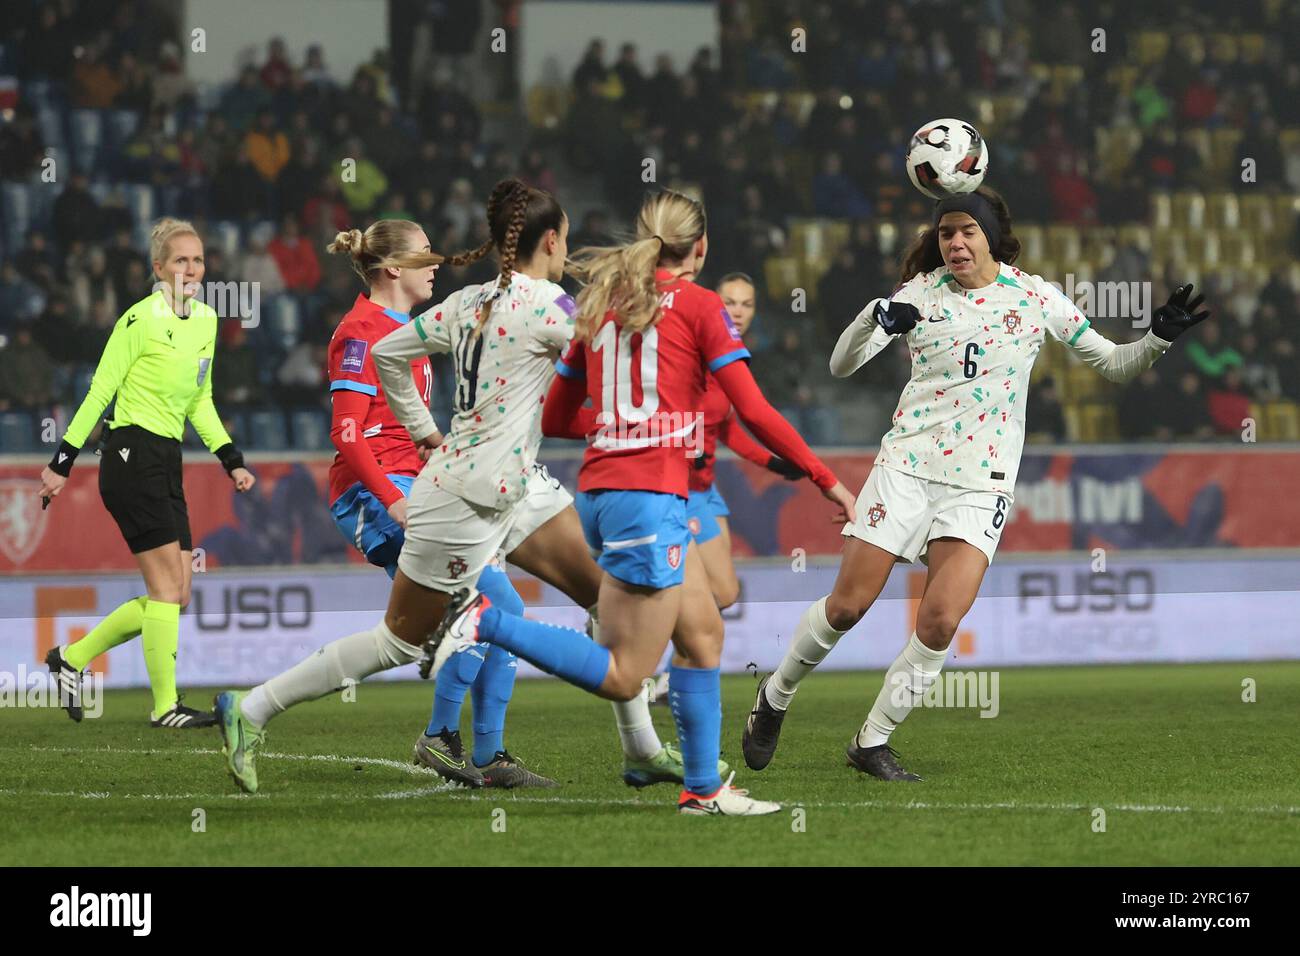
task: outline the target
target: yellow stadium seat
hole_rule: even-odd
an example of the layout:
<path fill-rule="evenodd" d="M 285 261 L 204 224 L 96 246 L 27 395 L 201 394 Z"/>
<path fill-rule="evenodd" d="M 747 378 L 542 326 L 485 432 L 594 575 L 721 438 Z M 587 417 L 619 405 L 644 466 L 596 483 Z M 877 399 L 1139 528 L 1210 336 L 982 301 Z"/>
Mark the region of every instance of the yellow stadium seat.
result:
<path fill-rule="evenodd" d="M 1123 226 L 1119 230 L 1118 239 L 1121 244 L 1135 244 L 1142 252 L 1150 253 L 1152 246 L 1152 230 L 1149 226 L 1141 224 L 1132 224 Z"/>
<path fill-rule="evenodd" d="M 1166 33 L 1155 31 L 1144 31 L 1137 36 L 1137 57 L 1140 65 L 1149 65 L 1163 59 L 1167 53 L 1170 45 L 1170 36 Z"/>
<path fill-rule="evenodd" d="M 1286 401 L 1269 402 L 1265 407 L 1265 418 L 1270 440 L 1291 441 L 1300 440 L 1300 408 L 1295 403 Z"/>
<path fill-rule="evenodd" d="M 1215 172 L 1222 172 L 1239 167 L 1240 161 L 1238 154 L 1238 147 L 1243 134 L 1241 130 L 1232 128 L 1222 128 L 1213 131 L 1211 135 L 1211 150 L 1210 169 Z"/>
<path fill-rule="evenodd" d="M 1166 230 L 1172 227 L 1172 210 L 1173 202 L 1172 197 L 1169 193 L 1157 192 L 1150 195 L 1152 226 L 1155 230 Z"/>
<path fill-rule="evenodd" d="M 1205 220 L 1206 199 L 1200 192 L 1185 191 L 1173 195 L 1173 226 L 1177 229 L 1198 229 L 1203 228 Z"/>
<path fill-rule="evenodd" d="M 1240 202 L 1241 214 L 1243 227 L 1252 234 L 1262 238 L 1273 235 L 1275 229 L 1275 216 L 1273 207 L 1268 196 L 1249 192 L 1242 195 Z"/>
<path fill-rule="evenodd" d="M 799 260 L 791 256 L 769 256 L 764 264 L 764 276 L 769 296 L 776 301 L 788 301 L 792 290 L 800 285 L 800 275 Z"/>
<path fill-rule="evenodd" d="M 1072 265 L 1080 257 L 1082 246 L 1078 227 L 1071 225 L 1049 225 L 1046 231 L 1047 250 L 1050 256 L 1058 260 Z"/>
<path fill-rule="evenodd" d="M 1081 440 L 1081 415 L 1079 407 L 1066 403 L 1063 408 L 1063 415 L 1066 427 L 1066 442 L 1077 442 Z"/>
<path fill-rule="evenodd" d="M 1015 233 L 1021 240 L 1022 256 L 1035 261 L 1041 259 L 1045 253 L 1044 229 L 1037 225 L 1024 225 L 1017 223 L 1015 227 Z"/>
<path fill-rule="evenodd" d="M 1240 34 L 1238 38 L 1242 57 L 1246 62 L 1253 63 L 1262 59 L 1265 49 L 1265 39 L 1262 34 L 1254 33 Z"/>
<path fill-rule="evenodd" d="M 1240 225 L 1240 209 L 1237 196 L 1229 192 L 1212 193 L 1206 197 L 1206 211 L 1209 224 L 1222 229 L 1237 229 Z"/>

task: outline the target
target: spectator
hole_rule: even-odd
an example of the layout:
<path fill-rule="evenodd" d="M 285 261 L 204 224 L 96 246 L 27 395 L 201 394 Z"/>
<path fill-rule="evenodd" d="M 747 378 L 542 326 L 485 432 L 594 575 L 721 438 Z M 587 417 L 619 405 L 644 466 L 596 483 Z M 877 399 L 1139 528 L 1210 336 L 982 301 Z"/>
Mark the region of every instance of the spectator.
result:
<path fill-rule="evenodd" d="M 378 201 L 388 191 L 388 180 L 380 168 L 365 155 L 365 151 L 359 138 L 353 137 L 347 141 L 345 158 L 354 160 L 355 164 L 352 170 L 353 176 L 344 176 L 341 186 L 342 195 L 349 211 L 356 219 L 363 219 L 368 215 Z"/>
<path fill-rule="evenodd" d="M 0 126 L 0 178 L 7 181 L 22 181 L 40 169 L 45 154 L 44 147 L 35 119 L 29 108 L 20 105 L 15 111 L 13 121 Z"/>
<path fill-rule="evenodd" d="M 255 124 L 247 133 L 244 140 L 244 146 L 253 167 L 264 182 L 274 186 L 291 157 L 288 139 L 283 131 L 276 129 L 274 112 L 265 108 L 257 114 Z"/>
<path fill-rule="evenodd" d="M 184 73 L 180 60 L 178 46 L 170 39 L 161 45 L 156 68 L 152 80 L 153 103 L 162 107 L 170 112 L 178 108 L 183 102 L 193 97 L 192 85 Z"/>
<path fill-rule="evenodd" d="M 292 70 L 287 54 L 284 40 L 280 37 L 274 37 L 269 41 L 267 61 L 262 67 L 259 73 L 259 77 L 263 86 L 270 91 L 274 91 L 287 84 Z"/>
<path fill-rule="evenodd" d="M 325 346 L 315 342 L 303 341 L 295 345 L 277 372 L 279 400 L 288 405 L 305 405 L 320 404 L 321 396 L 328 393 L 328 377 L 326 373 L 327 356 Z"/>
<path fill-rule="evenodd" d="M 84 173 L 76 172 L 70 178 L 68 184 L 53 203 L 53 227 L 54 237 L 65 249 L 76 237 L 95 242 L 102 238 L 99 204 L 88 191 L 88 180 Z"/>
<path fill-rule="evenodd" d="M 314 44 L 308 47 L 302 72 L 304 81 L 313 86 L 329 88 L 335 85 L 330 72 L 324 61 L 323 50 L 319 44 Z"/>
<path fill-rule="evenodd" d="M 1118 407 L 1118 421 L 1121 437 L 1130 441 L 1152 440 L 1167 441 L 1173 437 L 1172 419 L 1169 412 L 1173 401 L 1168 389 L 1162 386 L 1160 377 L 1155 368 L 1149 368 L 1124 387 L 1120 395 Z M 1036 386 L 1030 389 L 1031 400 Z"/>
<path fill-rule="evenodd" d="M 239 222 L 247 222 L 257 219 L 262 211 L 263 190 L 254 188 L 260 174 L 252 164 L 246 145 L 240 145 L 232 161 L 222 165 L 216 172 L 210 187 L 210 202 L 212 215 L 217 218 Z"/>
<path fill-rule="evenodd" d="M 243 69 L 236 84 L 229 88 L 223 96 L 219 108 L 227 123 L 236 131 L 243 131 L 249 127 L 259 112 L 270 107 L 270 95 L 261 84 L 257 69 L 250 65 Z"/>
<path fill-rule="evenodd" d="M 872 297 L 882 294 L 880 286 L 872 283 L 870 274 L 858 258 L 853 246 L 846 244 L 839 249 L 831 266 L 818 282 L 818 305 L 822 318 L 821 330 L 823 343 L 833 344 L 842 332 Z"/>
<path fill-rule="evenodd" d="M 103 110 L 111 107 L 122 89 L 122 84 L 116 73 L 105 60 L 105 51 L 108 45 L 108 36 L 105 32 L 82 48 L 73 70 L 70 98 L 73 106 L 78 108 Z"/>
<path fill-rule="evenodd" d="M 485 206 L 475 197 L 470 182 L 465 179 L 458 179 L 451 184 L 448 196 L 443 208 L 443 217 L 450 225 L 453 232 L 459 239 L 459 243 L 463 244 L 466 240 L 473 224 L 486 218 Z"/>
<path fill-rule="evenodd" d="M 605 83 L 611 70 L 604 64 L 604 45 L 601 39 L 592 39 L 589 44 L 573 75 L 573 85 L 580 89 L 585 88 L 592 84 L 599 86 Z"/>
<path fill-rule="evenodd" d="M 1222 323 L 1205 323 L 1197 330 L 1200 334 L 1187 343 L 1186 356 L 1194 369 L 1211 381 L 1219 381 L 1230 367 L 1239 367 L 1243 362 L 1242 354 L 1223 342 Z"/>
<path fill-rule="evenodd" d="M 623 90 L 622 104 L 630 111 L 637 112 L 644 108 L 646 95 L 646 78 L 638 61 L 638 53 L 636 45 L 632 43 L 625 43 L 621 46 L 619 57 L 613 69 L 619 80 Z"/>
<path fill-rule="evenodd" d="M 1250 398 L 1244 390 L 1241 368 L 1230 367 L 1210 391 L 1207 399 L 1208 411 L 1212 424 L 1219 435 L 1230 435 L 1240 437 L 1244 421 L 1250 414 Z"/>
<path fill-rule="evenodd" d="M 23 276 L 46 292 L 51 291 L 57 285 L 56 270 L 56 260 L 43 232 L 34 228 L 29 234 L 26 246 L 19 252 L 14 261 L 18 270 Z"/>
<path fill-rule="evenodd" d="M 1200 379 L 1193 371 L 1183 372 L 1178 382 L 1176 395 L 1165 403 L 1163 419 L 1168 423 L 1173 438 L 1207 439 L 1213 436 L 1213 425 Z"/>
<path fill-rule="evenodd" d="M 247 249 L 239 269 L 241 279 L 246 282 L 258 284 L 263 303 L 270 297 L 285 292 L 286 283 L 274 258 L 268 250 L 268 246 L 272 231 L 270 226 L 263 224 L 251 230 L 246 241 Z"/>
<path fill-rule="evenodd" d="M 842 163 L 840 155 L 831 151 L 822 158 L 822 170 L 813 181 L 813 207 L 816 215 L 839 219 L 848 218 L 868 218 L 871 214 L 870 204 L 858 189 L 842 171 Z"/>
<path fill-rule="evenodd" d="M 7 260 L 0 264 L 0 323 L 29 321 L 39 315 L 45 306 L 45 295 L 40 287 L 20 273 L 13 261 Z M 0 336 L 13 331 L 0 324 Z"/>
<path fill-rule="evenodd" d="M 0 351 L 0 399 L 8 408 L 44 410 L 51 404 L 54 366 L 45 350 L 34 340 L 31 323 L 22 323 L 15 328 L 13 340 Z"/>
<path fill-rule="evenodd" d="M 337 232 L 351 228 L 352 217 L 344 200 L 336 172 L 325 172 L 320 178 L 317 191 L 305 204 L 302 215 L 303 227 L 310 240 L 316 239 L 318 245 L 333 239 Z"/>
<path fill-rule="evenodd" d="M 1063 442 L 1066 437 L 1065 417 L 1056 382 L 1053 377 L 1048 376 L 1028 390 L 1026 413 L 1026 440 L 1032 442 L 1055 443 Z"/>
<path fill-rule="evenodd" d="M 259 393 L 256 354 L 247 341 L 247 333 L 240 322 L 227 322 L 222 324 L 219 332 L 213 374 L 213 389 L 219 407 L 248 405 L 254 401 Z"/>
<path fill-rule="evenodd" d="M 303 294 L 313 292 L 320 283 L 321 273 L 319 260 L 312 245 L 301 237 L 297 218 L 289 214 L 282 219 L 280 234 L 268 245 L 268 250 L 276 262 L 287 289 L 292 292 Z"/>
<path fill-rule="evenodd" d="M 72 275 L 71 292 L 73 304 L 80 313 L 90 315 L 95 302 L 107 302 L 110 311 L 116 315 L 125 309 L 117 309 L 118 300 L 112 277 L 108 267 L 108 257 L 103 247 L 96 245 L 90 248 L 83 268 L 78 268 Z"/>

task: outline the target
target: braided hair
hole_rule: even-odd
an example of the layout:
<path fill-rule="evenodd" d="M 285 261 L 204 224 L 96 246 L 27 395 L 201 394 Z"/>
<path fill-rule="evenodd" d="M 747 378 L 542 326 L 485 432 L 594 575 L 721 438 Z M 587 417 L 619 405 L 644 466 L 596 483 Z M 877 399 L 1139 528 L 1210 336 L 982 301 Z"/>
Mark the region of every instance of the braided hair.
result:
<path fill-rule="evenodd" d="M 565 214 L 554 196 L 512 177 L 497 182 L 487 201 L 486 212 L 491 238 L 477 248 L 447 258 L 447 262 L 458 267 L 474 263 L 495 249 L 500 259 L 500 274 L 496 289 L 483 303 L 474 334 L 478 336 L 489 321 L 494 301 L 508 292 L 518 260 L 531 258 L 545 233 L 550 230 L 560 231 Z"/>

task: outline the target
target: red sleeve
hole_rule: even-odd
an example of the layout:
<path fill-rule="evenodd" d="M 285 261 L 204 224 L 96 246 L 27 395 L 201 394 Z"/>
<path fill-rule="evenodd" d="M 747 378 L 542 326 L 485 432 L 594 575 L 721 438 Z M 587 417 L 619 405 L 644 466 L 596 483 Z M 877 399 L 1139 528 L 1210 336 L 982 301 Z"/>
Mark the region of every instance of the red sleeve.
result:
<path fill-rule="evenodd" d="M 728 415 L 719 426 L 718 437 L 728 448 L 741 457 L 764 468 L 772 457 L 772 453 L 753 439 L 740 425 L 733 411 Z"/>
<path fill-rule="evenodd" d="M 380 467 L 369 444 L 362 434 L 370 401 L 369 395 L 349 390 L 336 390 L 332 395 L 333 410 L 330 437 L 343 460 L 371 493 L 387 508 L 402 496 L 402 492 L 389 480 Z M 345 428 L 350 440 L 345 440 Z"/>
<path fill-rule="evenodd" d="M 837 477 L 809 448 L 791 425 L 770 405 L 762 394 L 746 362 L 734 361 L 714 371 L 714 377 L 732 402 L 736 412 L 742 420 L 766 446 L 807 473 L 819 488 L 828 489 L 836 484 Z"/>
<path fill-rule="evenodd" d="M 584 379 L 556 375 L 545 400 L 541 424 L 543 434 L 548 437 L 559 438 L 584 439 L 595 427 L 595 409 L 582 406 L 587 396 Z"/>
<path fill-rule="evenodd" d="M 717 293 L 707 290 L 698 290 L 698 300 L 694 302 L 695 334 L 698 347 L 707 369 L 715 374 L 719 369 L 750 356 L 735 325 Z"/>

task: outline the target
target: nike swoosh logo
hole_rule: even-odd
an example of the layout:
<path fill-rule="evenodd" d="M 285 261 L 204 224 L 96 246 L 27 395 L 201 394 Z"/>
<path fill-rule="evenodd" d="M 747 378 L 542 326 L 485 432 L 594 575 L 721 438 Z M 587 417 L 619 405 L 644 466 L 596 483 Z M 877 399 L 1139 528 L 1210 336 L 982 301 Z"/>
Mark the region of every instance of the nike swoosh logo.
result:
<path fill-rule="evenodd" d="M 991 539 L 996 541 L 998 536 L 993 535 L 986 529 L 984 532 L 985 535 Z"/>
<path fill-rule="evenodd" d="M 464 759 L 458 762 L 449 758 L 438 751 L 431 748 L 427 748 L 429 753 L 433 754 L 436 758 L 442 762 L 447 766 L 453 769 L 464 770 L 466 765 Z"/>
<path fill-rule="evenodd" d="M 927 322 L 939 322 L 944 321 L 946 317 L 932 317 L 927 318 Z"/>

